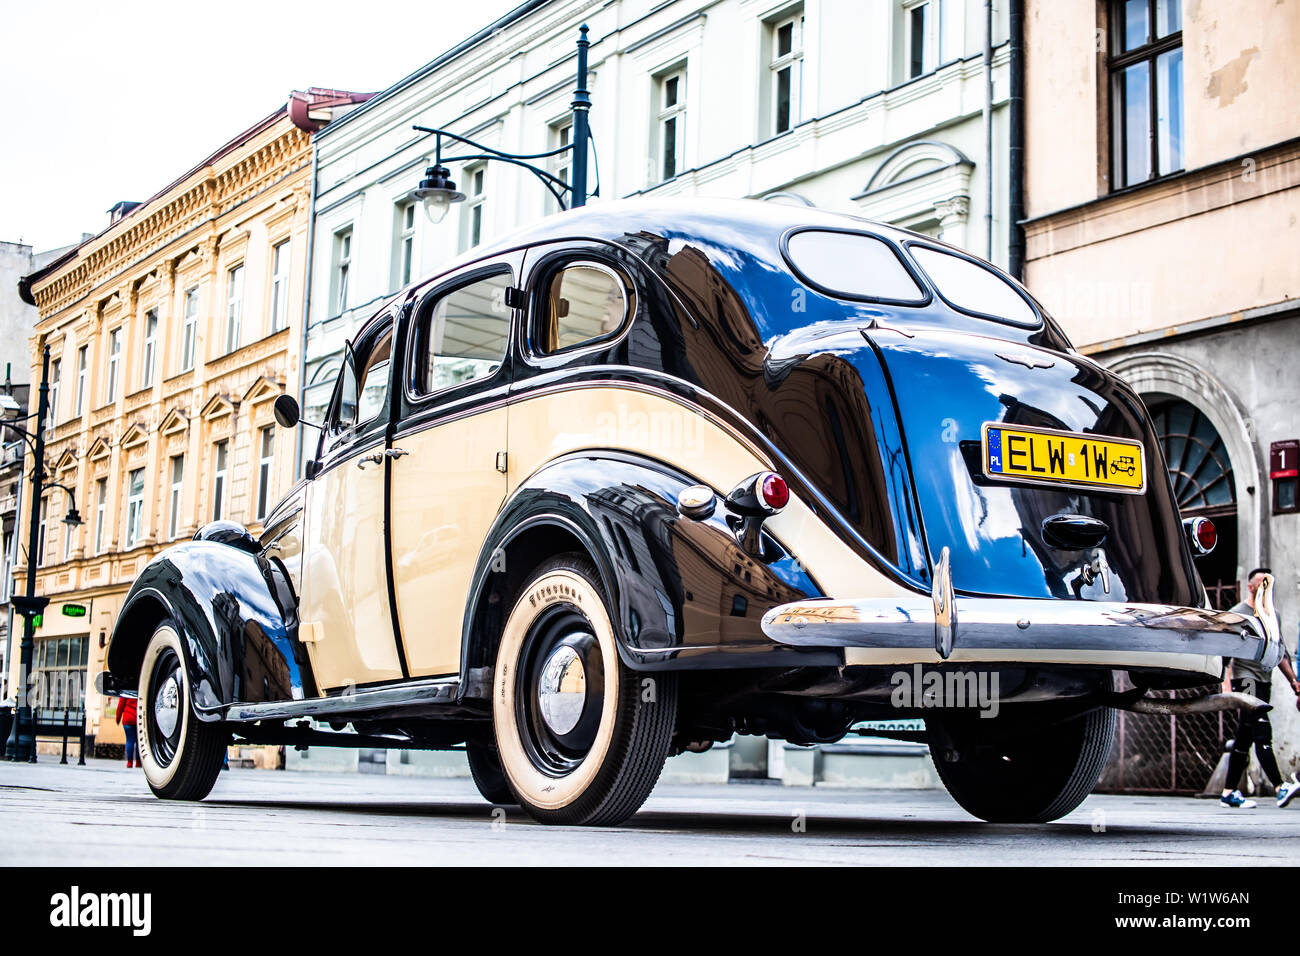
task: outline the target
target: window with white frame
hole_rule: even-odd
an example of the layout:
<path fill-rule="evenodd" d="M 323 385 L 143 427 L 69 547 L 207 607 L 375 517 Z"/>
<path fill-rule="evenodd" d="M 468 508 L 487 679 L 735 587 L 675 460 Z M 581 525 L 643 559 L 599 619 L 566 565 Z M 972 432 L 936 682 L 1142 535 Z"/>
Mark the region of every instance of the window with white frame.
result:
<path fill-rule="evenodd" d="M 227 493 L 228 459 L 229 443 L 226 439 L 216 443 L 214 449 L 214 460 L 213 507 L 212 512 L 213 520 L 220 520 L 225 511 Z"/>
<path fill-rule="evenodd" d="M 125 545 L 128 550 L 137 545 L 141 541 L 144 498 L 144 468 L 139 468 L 131 471 L 128 476 L 127 515 L 127 522 L 125 538 Z"/>
<path fill-rule="evenodd" d="M 336 232 L 334 238 L 332 281 L 333 314 L 338 315 L 346 311 L 348 303 L 353 233 L 352 227 L 349 226 Z"/>
<path fill-rule="evenodd" d="M 13 532 L 5 532 L 3 536 L 3 578 L 0 582 L 0 603 L 6 603 L 10 600 L 12 593 L 12 573 L 14 536 Z"/>
<path fill-rule="evenodd" d="M 290 241 L 284 240 L 273 246 L 271 256 L 271 310 L 270 333 L 274 334 L 288 325 L 289 293 Z"/>
<path fill-rule="evenodd" d="M 75 399 L 75 417 L 79 417 L 84 413 L 85 396 L 87 384 L 88 368 L 88 346 L 84 345 L 78 349 L 77 358 L 77 377 Z"/>
<path fill-rule="evenodd" d="M 413 202 L 403 202 L 396 205 L 394 220 L 394 241 L 391 283 L 394 289 L 403 287 L 410 283 L 413 274 L 417 215 L 416 214 L 417 204 Z"/>
<path fill-rule="evenodd" d="M 918 77 L 935 69 L 941 61 L 940 39 L 942 26 L 942 0 L 905 0 L 902 5 L 903 29 L 902 63 L 904 68 L 902 78 L 906 80 Z"/>
<path fill-rule="evenodd" d="M 38 568 L 45 565 L 46 552 L 47 528 L 48 498 L 43 497 L 40 504 L 38 523 L 38 539 L 36 560 Z"/>
<path fill-rule="evenodd" d="M 656 166 L 655 171 L 660 182 L 675 178 L 684 167 L 684 131 L 686 103 L 686 68 L 680 67 L 664 73 L 656 78 Z"/>
<path fill-rule="evenodd" d="M 184 295 L 182 331 L 180 341 L 181 348 L 180 359 L 180 372 L 190 371 L 194 367 L 198 317 L 198 299 L 199 291 L 197 285 L 187 290 Z"/>
<path fill-rule="evenodd" d="M 799 121 L 803 70 L 803 42 L 804 20 L 802 6 L 768 23 L 769 66 L 770 134 L 775 135 L 788 131 Z"/>
<path fill-rule="evenodd" d="M 228 270 L 227 283 L 227 311 L 225 331 L 225 352 L 230 353 L 239 348 L 242 316 L 242 308 L 244 277 L 244 266 L 240 264 Z"/>
<path fill-rule="evenodd" d="M 171 456 L 168 532 L 170 539 L 174 539 L 178 536 L 181 526 L 180 520 L 183 497 L 184 455 Z"/>
<path fill-rule="evenodd" d="M 52 427 L 58 420 L 61 373 L 61 360 L 55 360 L 51 363 L 50 372 L 50 385 L 48 414 L 47 421 Z"/>
<path fill-rule="evenodd" d="M 102 553 L 105 545 L 104 538 L 104 533 L 106 522 L 107 498 L 107 478 L 99 478 L 96 482 L 96 517 L 94 547 L 95 554 Z"/>
<path fill-rule="evenodd" d="M 485 167 L 481 165 L 466 170 L 466 184 L 467 196 L 462 213 L 461 251 L 477 246 L 482 241 L 484 215 L 486 172 Z"/>
<path fill-rule="evenodd" d="M 65 523 L 63 529 L 63 537 L 62 560 L 66 562 L 71 559 L 76 527 L 73 525 Z"/>
<path fill-rule="evenodd" d="M 274 427 L 265 427 L 260 430 L 259 437 L 258 493 L 256 517 L 260 520 L 266 517 L 268 509 L 273 502 L 271 498 L 273 475 L 274 453 Z"/>
<path fill-rule="evenodd" d="M 122 331 L 120 327 L 111 331 L 109 335 L 105 404 L 109 404 L 115 401 L 120 361 Z"/>
<path fill-rule="evenodd" d="M 158 321 L 158 314 L 156 309 L 152 309 L 146 312 L 143 346 L 141 388 L 147 387 L 153 384 L 157 337 Z"/>
<path fill-rule="evenodd" d="M 550 173 L 567 185 L 571 185 L 573 158 L 573 150 L 568 150 L 549 158 Z M 549 129 L 549 142 L 548 151 L 569 146 L 572 141 L 572 119 L 565 119 L 552 124 Z M 558 211 L 562 206 L 553 197 L 549 199 L 549 207 Z"/>

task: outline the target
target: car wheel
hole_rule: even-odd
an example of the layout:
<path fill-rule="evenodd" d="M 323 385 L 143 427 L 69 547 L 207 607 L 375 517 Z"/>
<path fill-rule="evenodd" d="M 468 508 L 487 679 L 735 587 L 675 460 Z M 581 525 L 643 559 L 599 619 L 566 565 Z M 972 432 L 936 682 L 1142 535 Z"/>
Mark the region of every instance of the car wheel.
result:
<path fill-rule="evenodd" d="M 497 805 L 516 805 L 518 801 L 511 790 L 500 761 L 492 731 L 484 733 L 475 733 L 466 742 L 466 751 L 472 778 L 480 794 L 490 803 Z"/>
<path fill-rule="evenodd" d="M 160 799 L 201 800 L 210 792 L 220 772 L 230 735 L 221 725 L 200 721 L 193 712 L 191 690 L 178 629 L 172 621 L 164 621 L 155 630 L 145 650 L 138 687 L 139 700 L 137 724 L 140 761 L 151 789 Z"/>
<path fill-rule="evenodd" d="M 676 716 L 677 682 L 674 674 L 638 675 L 620 661 L 608 606 L 594 566 L 582 556 L 566 554 L 541 566 L 518 592 L 503 630 L 494 673 L 493 714 L 497 748 L 505 775 L 522 808 L 540 822 L 575 825 L 616 825 L 631 816 L 645 801 L 657 781 L 668 754 Z"/>
<path fill-rule="evenodd" d="M 1115 710 L 1105 706 L 1065 721 L 1036 712 L 1014 714 L 1005 712 L 991 719 L 967 714 L 926 717 L 934 766 L 952 797 L 971 814 L 989 822 L 1038 823 L 1053 821 L 1076 809 L 1092 790 L 1106 765 L 1116 725 Z"/>

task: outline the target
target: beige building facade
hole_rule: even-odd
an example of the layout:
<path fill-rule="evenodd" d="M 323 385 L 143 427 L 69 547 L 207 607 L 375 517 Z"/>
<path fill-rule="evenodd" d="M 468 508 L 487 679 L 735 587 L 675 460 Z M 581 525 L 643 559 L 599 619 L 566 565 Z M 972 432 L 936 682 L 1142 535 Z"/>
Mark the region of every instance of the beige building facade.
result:
<path fill-rule="evenodd" d="M 1092 0 L 1078 4 L 1028 0 L 1025 21 L 1025 105 L 1026 283 L 1061 322 L 1077 347 L 1128 379 L 1153 414 L 1182 513 L 1212 517 L 1221 532 L 1219 548 L 1198 564 L 1212 602 L 1225 608 L 1237 601 L 1246 573 L 1260 565 L 1275 570 L 1285 643 L 1295 652 L 1300 595 L 1300 511 L 1297 504 L 1296 450 L 1300 435 L 1300 137 L 1300 4 L 1262 0 Z M 1273 688 L 1279 757 L 1295 766 L 1297 731 L 1292 696 L 1279 677 Z M 1191 789 L 1196 771 L 1174 759 L 1168 766 L 1185 777 L 1174 789 Z"/>
<path fill-rule="evenodd" d="M 293 482 L 295 433 L 275 428 L 271 406 L 276 396 L 298 390 L 307 254 L 311 139 L 282 108 L 244 132 L 146 203 L 115 206 L 109 228 L 24 281 L 41 314 L 31 341 L 31 381 L 40 382 L 43 351 L 49 348 L 51 392 L 46 477 L 72 490 L 84 523 L 74 527 L 62 521 L 71 504 L 62 489 L 52 489 L 43 498 L 37 592 L 51 600 L 35 633 L 34 688 L 38 719 L 56 719 L 65 707 L 78 710 L 84 693 L 86 732 L 100 744 L 123 741 L 113 710 L 116 699 L 100 699 L 93 686 L 117 612 L 135 576 L 156 554 L 215 518 L 238 520 L 253 529 Z M 23 581 L 27 556 L 23 546 L 15 578 Z M 11 670 L 19 667 L 16 638 Z"/>

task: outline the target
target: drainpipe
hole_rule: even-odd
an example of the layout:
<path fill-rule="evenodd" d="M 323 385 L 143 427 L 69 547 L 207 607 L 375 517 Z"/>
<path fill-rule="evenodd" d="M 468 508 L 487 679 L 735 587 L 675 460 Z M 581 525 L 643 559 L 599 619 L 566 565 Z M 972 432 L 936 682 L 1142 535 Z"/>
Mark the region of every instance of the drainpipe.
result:
<path fill-rule="evenodd" d="M 1009 104 L 1009 237 L 1008 272 L 1017 279 L 1023 281 L 1025 246 L 1024 232 L 1021 224 L 1025 218 L 1024 177 L 1025 147 L 1024 110 L 1025 82 L 1024 55 L 1024 0 L 1009 0 L 1010 83 Z"/>
<path fill-rule="evenodd" d="M 993 262 L 993 198 L 994 194 L 992 105 L 993 99 L 992 46 L 993 13 L 992 0 L 985 0 L 984 9 L 984 40 L 983 63 L 985 85 L 983 111 L 983 121 L 985 144 L 985 183 L 986 187 L 985 206 L 986 259 Z"/>
<path fill-rule="evenodd" d="M 313 135 L 309 198 L 309 218 L 307 236 L 307 257 L 305 265 L 306 275 L 305 282 L 299 367 L 300 371 L 300 380 L 298 388 L 298 402 L 300 409 L 305 408 L 305 391 L 307 384 L 307 357 L 308 331 L 312 286 L 312 275 L 314 255 L 315 209 L 317 194 L 319 151 Z M 297 428 L 294 476 L 295 483 L 302 474 L 304 445 L 304 428 Z"/>

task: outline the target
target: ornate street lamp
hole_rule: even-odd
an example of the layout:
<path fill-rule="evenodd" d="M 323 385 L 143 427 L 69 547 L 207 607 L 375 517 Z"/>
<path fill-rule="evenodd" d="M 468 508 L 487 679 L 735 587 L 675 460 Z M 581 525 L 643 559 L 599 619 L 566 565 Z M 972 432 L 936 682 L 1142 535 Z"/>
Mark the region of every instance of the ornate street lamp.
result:
<path fill-rule="evenodd" d="M 410 196 L 421 203 L 429 220 L 436 225 L 444 219 L 451 205 L 467 198 L 456 186 L 445 163 L 459 163 L 481 161 L 499 161 L 522 167 L 536 176 L 563 208 L 576 208 L 586 204 L 587 197 L 590 93 L 586 88 L 588 68 L 588 27 L 583 24 L 577 44 L 577 83 L 572 104 L 572 134 L 570 143 L 546 152 L 531 154 L 512 154 L 488 147 L 450 131 L 415 125 L 412 129 L 435 135 L 434 164 L 426 169 L 425 176 Z M 572 152 L 572 183 L 528 162 L 557 156 Z M 443 158 L 442 153 L 443 137 L 476 149 L 479 153 Z"/>

